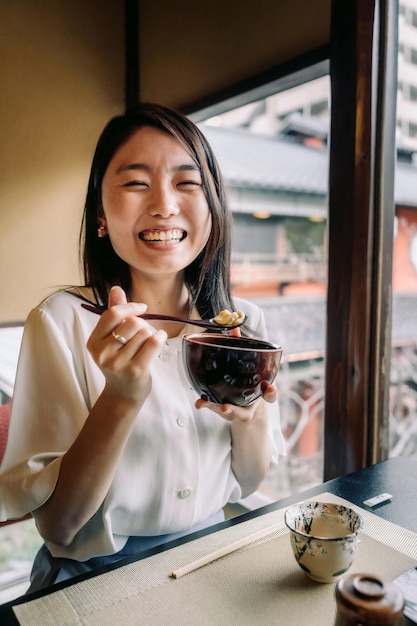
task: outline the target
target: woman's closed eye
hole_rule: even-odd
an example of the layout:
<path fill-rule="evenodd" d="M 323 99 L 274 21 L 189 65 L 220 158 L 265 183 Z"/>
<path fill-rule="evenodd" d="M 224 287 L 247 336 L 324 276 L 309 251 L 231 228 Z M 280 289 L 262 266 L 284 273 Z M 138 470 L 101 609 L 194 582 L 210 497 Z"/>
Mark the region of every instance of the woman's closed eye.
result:
<path fill-rule="evenodd" d="M 124 187 L 135 187 L 133 186 L 140 187 L 148 187 L 148 184 L 142 181 L 138 180 L 131 180 L 133 181 L 129 181 L 123 184 Z"/>
<path fill-rule="evenodd" d="M 189 188 L 196 187 L 201 187 L 202 185 L 201 181 L 191 180 L 185 180 L 178 183 L 177 182 L 177 186 L 184 187 L 191 187 Z"/>

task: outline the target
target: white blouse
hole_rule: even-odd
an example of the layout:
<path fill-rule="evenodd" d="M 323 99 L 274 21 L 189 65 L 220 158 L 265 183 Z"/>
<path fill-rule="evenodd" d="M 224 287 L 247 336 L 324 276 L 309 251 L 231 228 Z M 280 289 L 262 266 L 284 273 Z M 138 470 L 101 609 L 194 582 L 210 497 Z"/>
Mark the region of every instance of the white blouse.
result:
<path fill-rule="evenodd" d="M 183 531 L 204 520 L 230 502 L 235 502 L 241 498 L 241 489 L 231 469 L 231 440 L 229 423 L 207 409 L 197 410 L 194 406 L 197 397 L 186 377 L 182 361 L 182 335 L 168 340 L 164 349 L 151 365 L 152 390 L 141 410 L 119 462 L 110 490 L 101 507 L 89 522 L 80 530 L 71 544 L 65 548 L 47 543 L 52 555 L 84 561 L 94 556 L 112 554 L 122 549 L 130 535 L 147 536 Z M 16 378 L 7 448 L 0 470 L 0 520 L 17 518 L 40 507 L 53 492 L 58 476 L 62 457 L 76 438 L 104 386 L 104 377 L 86 349 L 87 340 L 97 322 L 97 316 L 81 307 L 81 301 L 69 292 L 61 291 L 48 298 L 28 315 L 23 336 Z M 269 405 L 273 462 L 277 462 L 277 455 L 284 452 L 284 443 L 280 428 L 278 404 Z M 249 315 L 251 327 L 265 335 L 263 312 L 254 303 L 236 298 L 235 305 Z"/>

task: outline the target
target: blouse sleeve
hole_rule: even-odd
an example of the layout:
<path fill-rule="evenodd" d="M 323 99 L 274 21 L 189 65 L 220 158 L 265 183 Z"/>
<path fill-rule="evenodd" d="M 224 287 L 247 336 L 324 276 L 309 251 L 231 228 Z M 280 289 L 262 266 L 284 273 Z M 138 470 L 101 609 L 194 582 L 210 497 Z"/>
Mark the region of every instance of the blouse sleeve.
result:
<path fill-rule="evenodd" d="M 36 509 L 48 499 L 54 488 L 58 477 L 61 459 L 76 438 L 89 412 L 78 366 L 74 357 L 74 346 L 69 345 L 64 334 L 45 309 L 37 308 L 30 313 L 24 329 L 16 377 L 7 445 L 0 471 L 0 520 L 18 518 Z M 73 331 L 69 336 L 77 335 Z"/>

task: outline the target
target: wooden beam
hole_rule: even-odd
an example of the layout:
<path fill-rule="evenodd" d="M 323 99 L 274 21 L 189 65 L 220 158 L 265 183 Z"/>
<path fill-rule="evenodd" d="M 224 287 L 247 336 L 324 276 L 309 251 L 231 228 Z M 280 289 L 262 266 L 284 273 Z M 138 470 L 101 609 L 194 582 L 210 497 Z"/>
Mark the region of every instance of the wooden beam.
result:
<path fill-rule="evenodd" d="M 138 33 L 139 27 L 139 13 L 138 0 L 124 0 L 125 29 L 125 104 L 126 108 L 130 108 L 139 102 L 140 96 L 139 71 L 139 37 Z"/>

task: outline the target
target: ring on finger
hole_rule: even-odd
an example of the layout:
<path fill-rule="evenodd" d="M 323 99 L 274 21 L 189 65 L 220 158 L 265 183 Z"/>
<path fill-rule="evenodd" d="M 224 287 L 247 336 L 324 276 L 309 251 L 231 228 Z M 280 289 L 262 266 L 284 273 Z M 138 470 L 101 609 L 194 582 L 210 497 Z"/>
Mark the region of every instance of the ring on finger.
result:
<path fill-rule="evenodd" d="M 125 337 L 119 334 L 114 331 L 112 331 L 112 335 L 120 344 L 125 345 L 128 341 Z"/>

